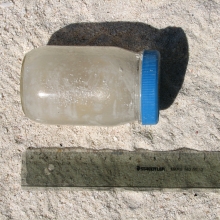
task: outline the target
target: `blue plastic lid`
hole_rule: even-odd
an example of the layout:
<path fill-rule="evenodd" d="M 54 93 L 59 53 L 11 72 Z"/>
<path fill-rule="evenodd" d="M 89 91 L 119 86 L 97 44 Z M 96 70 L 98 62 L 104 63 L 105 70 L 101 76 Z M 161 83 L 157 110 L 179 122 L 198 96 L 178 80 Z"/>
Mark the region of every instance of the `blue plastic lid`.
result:
<path fill-rule="evenodd" d="M 143 53 L 142 69 L 141 86 L 141 123 L 144 125 L 150 125 L 157 124 L 159 119 L 159 91 L 158 93 L 159 87 L 159 67 L 160 55 L 158 51 L 149 51 L 145 50 Z"/>

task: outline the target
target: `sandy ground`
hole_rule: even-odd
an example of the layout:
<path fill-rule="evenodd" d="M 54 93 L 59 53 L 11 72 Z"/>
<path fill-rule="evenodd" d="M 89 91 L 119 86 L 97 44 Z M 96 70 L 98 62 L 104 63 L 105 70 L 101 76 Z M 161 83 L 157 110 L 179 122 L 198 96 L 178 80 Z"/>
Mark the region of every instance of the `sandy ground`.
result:
<path fill-rule="evenodd" d="M 220 46 L 220 32 L 219 28 L 220 20 L 220 1 L 187 0 L 183 1 L 124 0 L 120 1 L 109 0 L 103 1 L 84 0 L 80 1 L 60 0 L 37 1 L 29 0 L 12 1 L 0 0 L 0 152 L 0 220 L 11 219 L 220 219 L 220 200 L 219 191 L 194 189 L 188 190 L 160 190 L 138 191 L 113 189 L 104 191 L 92 190 L 26 190 L 21 188 L 21 154 L 29 147 L 82 147 L 100 149 L 104 148 L 133 150 L 137 147 L 152 150 L 171 150 L 185 147 L 200 150 L 216 151 L 220 150 Z M 142 126 L 137 123 L 133 123 L 110 128 L 102 127 L 49 126 L 38 124 L 25 117 L 21 108 L 19 83 L 22 60 L 25 53 L 37 47 L 48 44 L 55 44 L 116 45 L 135 50 L 143 49 L 143 46 L 160 49 L 162 56 L 162 82 L 160 121 L 156 126 Z M 78 27 L 74 33 L 74 25 L 83 22 L 87 22 L 82 26 Z M 114 24 L 105 23 L 120 21 L 120 25 Z M 94 26 L 93 22 L 99 22 L 99 26 Z M 64 38 L 60 37 L 60 33 L 65 33 Z M 70 28 L 73 35 L 68 35 Z M 130 22 L 124 26 L 123 21 Z M 132 22 L 141 22 L 136 25 Z"/>

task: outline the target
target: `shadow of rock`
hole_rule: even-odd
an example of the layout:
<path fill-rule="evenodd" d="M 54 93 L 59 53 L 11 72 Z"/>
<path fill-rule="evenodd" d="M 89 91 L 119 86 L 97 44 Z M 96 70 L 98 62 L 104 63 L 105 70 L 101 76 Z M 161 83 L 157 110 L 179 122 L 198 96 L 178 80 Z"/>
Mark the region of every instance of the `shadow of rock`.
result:
<path fill-rule="evenodd" d="M 164 110 L 171 106 L 183 84 L 184 78 L 186 71 L 189 55 L 187 38 L 182 28 L 176 27 L 168 27 L 164 29 L 157 29 L 149 25 L 143 23 L 127 22 L 106 22 L 102 23 L 79 23 L 71 24 L 55 32 L 48 41 L 48 45 L 79 45 L 83 46 L 87 45 L 104 46 L 115 46 L 138 52 L 145 49 L 158 50 L 161 55 L 160 78 L 160 110 Z"/>

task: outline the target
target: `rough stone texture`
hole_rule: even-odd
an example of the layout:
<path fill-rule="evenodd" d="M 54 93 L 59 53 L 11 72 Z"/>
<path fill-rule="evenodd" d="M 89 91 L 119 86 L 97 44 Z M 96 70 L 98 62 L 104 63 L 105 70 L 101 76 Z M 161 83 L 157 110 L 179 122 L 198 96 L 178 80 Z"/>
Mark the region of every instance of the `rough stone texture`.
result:
<path fill-rule="evenodd" d="M 137 147 L 152 150 L 169 150 L 187 147 L 192 149 L 213 151 L 220 150 L 220 57 L 220 32 L 219 28 L 220 18 L 220 0 L 203 1 L 199 0 L 174 1 L 116 0 L 96 1 L 89 0 L 77 1 L 48 0 L 38 1 L 27 0 L 15 1 L 0 0 L 0 132 L 0 220 L 11 219 L 219 219 L 220 213 L 220 198 L 218 190 L 165 190 L 133 191 L 118 189 L 113 189 L 109 191 L 85 190 L 71 190 L 67 189 L 59 190 L 31 190 L 21 188 L 21 154 L 29 147 L 82 147 L 98 149 L 108 148 L 133 150 Z M 103 23 L 116 21 L 132 23 L 130 28 L 121 24 L 121 29 L 125 28 L 124 34 L 118 34 L 118 26 L 105 24 L 106 30 L 96 30 L 101 26 L 95 26 L 89 31 L 90 25 L 84 25 L 85 33 L 100 33 L 99 37 L 92 38 L 87 41 L 86 37 L 84 43 L 90 45 L 110 44 L 129 48 L 138 49 L 144 46 L 159 48 L 163 54 L 162 61 L 162 87 L 160 121 L 158 125 L 145 127 L 135 123 L 110 128 L 99 127 L 49 126 L 35 123 L 25 117 L 21 108 L 19 89 L 20 70 L 24 54 L 34 48 L 48 44 L 69 44 L 58 36 L 65 26 L 68 33 L 68 25 L 82 23 Z M 132 31 L 135 27 L 134 22 L 141 22 L 143 27 L 137 28 L 137 35 Z M 82 29 L 75 30 L 79 35 L 77 43 L 81 44 Z M 143 43 L 147 32 L 151 43 L 147 44 Z M 132 41 L 132 35 L 141 36 L 139 40 Z M 188 46 L 181 41 L 185 35 L 188 42 Z M 174 59 L 168 60 L 171 51 Z M 188 60 L 187 70 L 183 71 L 186 66 Z M 152 34 L 148 33 L 155 28 Z"/>

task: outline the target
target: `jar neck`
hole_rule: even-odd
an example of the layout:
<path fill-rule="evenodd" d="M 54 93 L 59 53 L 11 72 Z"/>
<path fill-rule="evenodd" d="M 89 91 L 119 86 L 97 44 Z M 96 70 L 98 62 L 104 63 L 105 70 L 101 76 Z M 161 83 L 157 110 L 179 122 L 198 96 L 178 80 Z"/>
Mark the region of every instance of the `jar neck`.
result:
<path fill-rule="evenodd" d="M 135 74 L 135 86 L 134 103 L 135 119 L 136 121 L 141 122 L 141 101 L 140 103 L 141 97 L 141 85 L 142 69 L 143 52 L 144 51 L 140 51 L 142 52 L 136 53 L 137 63 L 137 72 Z"/>

